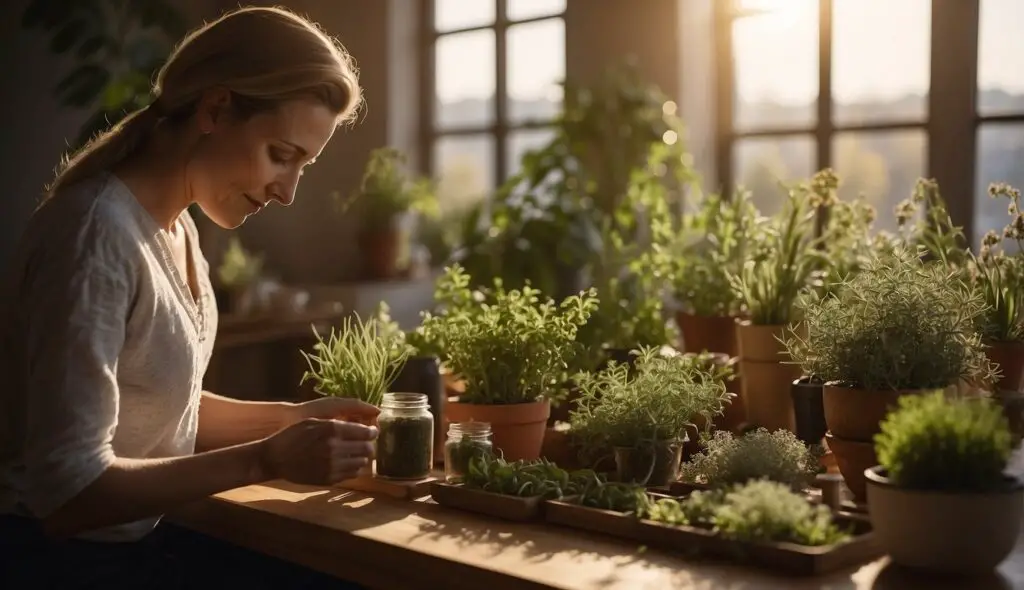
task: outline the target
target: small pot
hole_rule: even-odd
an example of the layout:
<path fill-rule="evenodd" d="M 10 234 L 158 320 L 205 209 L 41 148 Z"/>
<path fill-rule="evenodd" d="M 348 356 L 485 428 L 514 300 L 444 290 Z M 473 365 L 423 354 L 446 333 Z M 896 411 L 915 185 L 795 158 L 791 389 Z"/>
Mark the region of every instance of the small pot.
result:
<path fill-rule="evenodd" d="M 1006 477 L 1003 487 L 987 492 L 952 492 L 906 489 L 895 485 L 879 465 L 865 470 L 869 511 L 874 531 L 881 547 L 888 552 L 893 562 L 907 567 L 940 573 L 973 575 L 991 573 L 1009 556 L 1019 537 L 1024 509 L 1024 486 L 1017 478 Z"/>
<path fill-rule="evenodd" d="M 445 395 L 439 360 L 435 357 L 413 357 L 406 360 L 391 386 L 389 390 L 397 392 L 422 393 L 426 396 L 429 408 L 434 418 L 434 455 L 435 461 L 443 460 L 443 450 L 446 433 L 444 415 L 444 407 Z"/>
<path fill-rule="evenodd" d="M 456 398 L 450 398 L 444 408 L 448 422 L 486 422 L 491 424 L 495 453 L 509 461 L 526 460 L 534 460 L 540 457 L 551 406 L 548 400 L 524 403 L 495 405 L 462 403 Z"/>
<path fill-rule="evenodd" d="M 826 423 L 830 432 L 838 438 L 853 441 L 871 442 L 880 429 L 880 422 L 884 420 L 888 413 L 897 406 L 899 398 L 905 395 L 926 393 L 931 390 L 865 390 L 841 386 L 836 383 L 826 383 L 823 388 L 823 404 Z"/>
<path fill-rule="evenodd" d="M 1014 447 L 1018 446 L 1024 438 L 1024 392 L 1020 391 L 1000 391 L 992 394 L 992 400 L 1002 408 L 1004 414 L 1008 420 L 1010 429 L 1013 435 Z"/>
<path fill-rule="evenodd" d="M 675 319 L 682 336 L 683 350 L 688 353 L 700 353 L 705 351 L 736 356 L 738 352 L 736 337 L 736 318 L 732 316 L 700 316 L 680 311 L 675 314 Z"/>
<path fill-rule="evenodd" d="M 664 486 L 677 479 L 682 455 L 682 444 L 678 442 L 672 442 L 643 447 L 614 447 L 617 480 L 621 482 L 634 483 L 639 483 L 646 486 Z"/>
<path fill-rule="evenodd" d="M 1001 374 L 994 386 L 995 390 L 1019 391 L 1024 390 L 1024 342 L 987 342 L 988 347 L 986 353 L 990 361 L 998 366 Z"/>
<path fill-rule="evenodd" d="M 368 278 L 378 280 L 392 279 L 398 275 L 398 261 L 402 243 L 402 231 L 396 226 L 364 230 L 358 237 L 358 244 L 364 260 L 364 272 Z"/>
<path fill-rule="evenodd" d="M 808 445 L 820 445 L 827 430 L 823 402 L 823 384 L 808 377 L 802 377 L 792 382 L 791 393 L 794 408 L 795 422 L 795 434 L 803 442 Z"/>
<path fill-rule="evenodd" d="M 873 442 L 867 442 L 843 439 L 835 436 L 831 433 L 827 433 L 825 438 L 827 446 L 835 460 L 838 469 L 855 500 L 862 503 L 866 500 L 865 470 L 879 463 Z"/>
<path fill-rule="evenodd" d="M 771 432 L 781 429 L 795 431 L 795 420 L 792 393 L 792 383 L 801 376 L 801 370 L 797 365 L 778 362 L 760 361 L 752 361 L 741 358 L 739 367 L 743 377 L 742 385 L 743 389 L 742 396 L 748 424 L 765 428 Z"/>
<path fill-rule="evenodd" d="M 785 325 L 757 325 L 748 320 L 737 320 L 735 329 L 738 346 L 738 356 L 745 361 L 772 362 L 782 362 L 791 360 L 787 349 L 781 340 L 790 335 L 792 331 Z"/>

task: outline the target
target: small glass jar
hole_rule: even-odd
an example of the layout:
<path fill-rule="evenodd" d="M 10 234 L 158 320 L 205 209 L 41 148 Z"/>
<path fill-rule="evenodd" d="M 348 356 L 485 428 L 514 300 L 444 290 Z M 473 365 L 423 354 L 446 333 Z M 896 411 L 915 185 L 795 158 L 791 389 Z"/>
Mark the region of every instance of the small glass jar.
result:
<path fill-rule="evenodd" d="M 382 478 L 400 480 L 414 480 L 426 478 L 430 475 L 433 466 L 434 418 L 429 409 L 427 395 L 416 393 L 386 393 L 383 397 L 380 413 L 377 418 L 379 434 L 376 443 L 376 475 Z"/>
<path fill-rule="evenodd" d="M 461 480 L 468 472 L 470 463 L 473 458 L 493 454 L 492 432 L 490 424 L 485 422 L 450 423 L 444 448 L 445 476 L 446 482 L 455 483 Z"/>

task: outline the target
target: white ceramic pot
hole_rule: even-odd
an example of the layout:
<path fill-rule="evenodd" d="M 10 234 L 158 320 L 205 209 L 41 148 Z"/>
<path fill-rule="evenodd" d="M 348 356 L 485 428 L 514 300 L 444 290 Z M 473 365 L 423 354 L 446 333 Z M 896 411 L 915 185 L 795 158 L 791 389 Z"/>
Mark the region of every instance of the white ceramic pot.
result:
<path fill-rule="evenodd" d="M 1018 540 L 1024 515 L 1024 485 L 1015 478 L 1006 477 L 1004 488 L 988 492 L 947 492 L 905 489 L 894 485 L 880 466 L 865 469 L 867 485 L 867 501 L 872 525 L 881 547 L 888 552 L 893 562 L 908 567 L 950 574 L 989 574 L 1007 558 Z"/>

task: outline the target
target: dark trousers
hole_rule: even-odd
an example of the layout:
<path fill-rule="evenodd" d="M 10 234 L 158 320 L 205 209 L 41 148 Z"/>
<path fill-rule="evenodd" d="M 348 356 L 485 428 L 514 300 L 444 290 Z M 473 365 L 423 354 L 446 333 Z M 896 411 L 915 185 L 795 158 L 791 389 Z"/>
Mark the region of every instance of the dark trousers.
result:
<path fill-rule="evenodd" d="M 7 590 L 151 589 L 156 590 L 207 589 L 221 587 L 243 587 L 248 589 L 360 590 L 359 586 L 168 524 L 162 523 L 141 541 L 122 543 L 97 542 L 80 540 L 54 541 L 44 536 L 35 520 L 0 514 L 0 588 Z"/>

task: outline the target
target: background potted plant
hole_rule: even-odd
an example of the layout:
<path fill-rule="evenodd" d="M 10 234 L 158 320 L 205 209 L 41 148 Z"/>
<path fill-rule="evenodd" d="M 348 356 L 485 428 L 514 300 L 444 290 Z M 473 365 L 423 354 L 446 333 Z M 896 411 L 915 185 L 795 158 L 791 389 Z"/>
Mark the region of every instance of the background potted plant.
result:
<path fill-rule="evenodd" d="M 887 412 L 902 395 L 940 388 L 954 388 L 960 379 L 982 380 L 993 372 L 975 328 L 984 310 L 984 301 L 941 262 L 925 262 L 913 248 L 900 245 L 890 252 L 877 254 L 845 285 L 816 294 L 806 294 L 798 303 L 806 335 L 791 335 L 785 343 L 792 357 L 807 373 L 826 382 L 823 393 L 825 417 L 829 432 L 826 438 L 849 488 L 860 501 L 865 497 L 863 470 L 878 462 L 871 442 Z"/>
<path fill-rule="evenodd" d="M 568 297 L 559 304 L 550 299 L 542 300 L 538 291 L 527 286 L 522 289 L 506 290 L 498 279 L 492 290 L 473 292 L 469 290 L 470 278 L 459 265 L 448 267 L 440 279 L 438 289 L 461 301 L 476 301 L 476 308 L 455 307 L 442 309 L 435 315 L 426 313 L 421 326 L 422 333 L 436 342 L 443 342 L 445 360 L 464 383 L 465 391 L 455 400 L 448 400 L 445 409 L 447 419 L 453 422 L 479 421 L 491 424 L 495 449 L 509 461 L 539 458 L 552 399 L 562 396 L 568 365 L 579 349 L 576 337 L 578 328 L 585 324 L 597 303 L 592 293 Z"/>
<path fill-rule="evenodd" d="M 579 440 L 578 445 L 585 453 L 613 449 L 619 482 L 639 482 L 651 486 L 665 485 L 676 478 L 688 429 L 694 427 L 699 416 L 705 424 L 711 424 L 713 416 L 720 415 L 732 396 L 715 376 L 699 363 L 681 355 L 665 356 L 655 347 L 642 347 L 637 351 L 633 370 L 625 363 L 612 362 L 600 372 L 577 374 L 574 379 L 580 394 L 577 407 L 570 415 L 573 436 Z"/>
<path fill-rule="evenodd" d="M 359 246 L 366 259 L 366 271 L 369 277 L 375 279 L 390 279 L 398 274 L 401 258 L 408 258 L 410 238 L 408 213 L 417 213 L 433 217 L 439 216 L 439 208 L 432 182 L 428 179 L 410 179 L 405 169 L 406 158 L 403 153 L 393 147 L 376 148 L 371 152 L 358 190 L 348 199 L 341 202 L 341 211 L 345 211 L 354 205 L 359 215 Z"/>
<path fill-rule="evenodd" d="M 809 485 L 819 471 L 821 446 L 808 447 L 791 432 L 783 429 L 770 433 L 763 427 L 739 436 L 726 431 L 718 431 L 705 442 L 706 450 L 692 457 L 682 465 L 680 479 L 684 482 L 709 485 L 714 487 L 736 484 L 742 484 L 754 479 L 767 479 L 788 485 L 796 491 L 801 491 Z"/>
<path fill-rule="evenodd" d="M 1004 473 L 1012 451 L 1009 427 L 999 408 L 986 399 L 949 399 L 941 390 L 929 394 L 902 398 L 897 407 L 883 422 L 875 441 L 880 464 L 867 470 L 867 494 L 870 516 L 878 539 L 896 564 L 946 573 L 975 574 L 991 572 L 1009 555 L 1018 540 L 1024 509 L 1024 487 L 1019 480 Z"/>
<path fill-rule="evenodd" d="M 255 286 L 263 274 L 263 255 L 250 253 L 242 245 L 237 235 L 233 235 L 230 239 L 218 269 L 219 284 L 227 296 L 226 307 L 228 313 L 242 315 L 251 313 L 257 306 Z"/>

